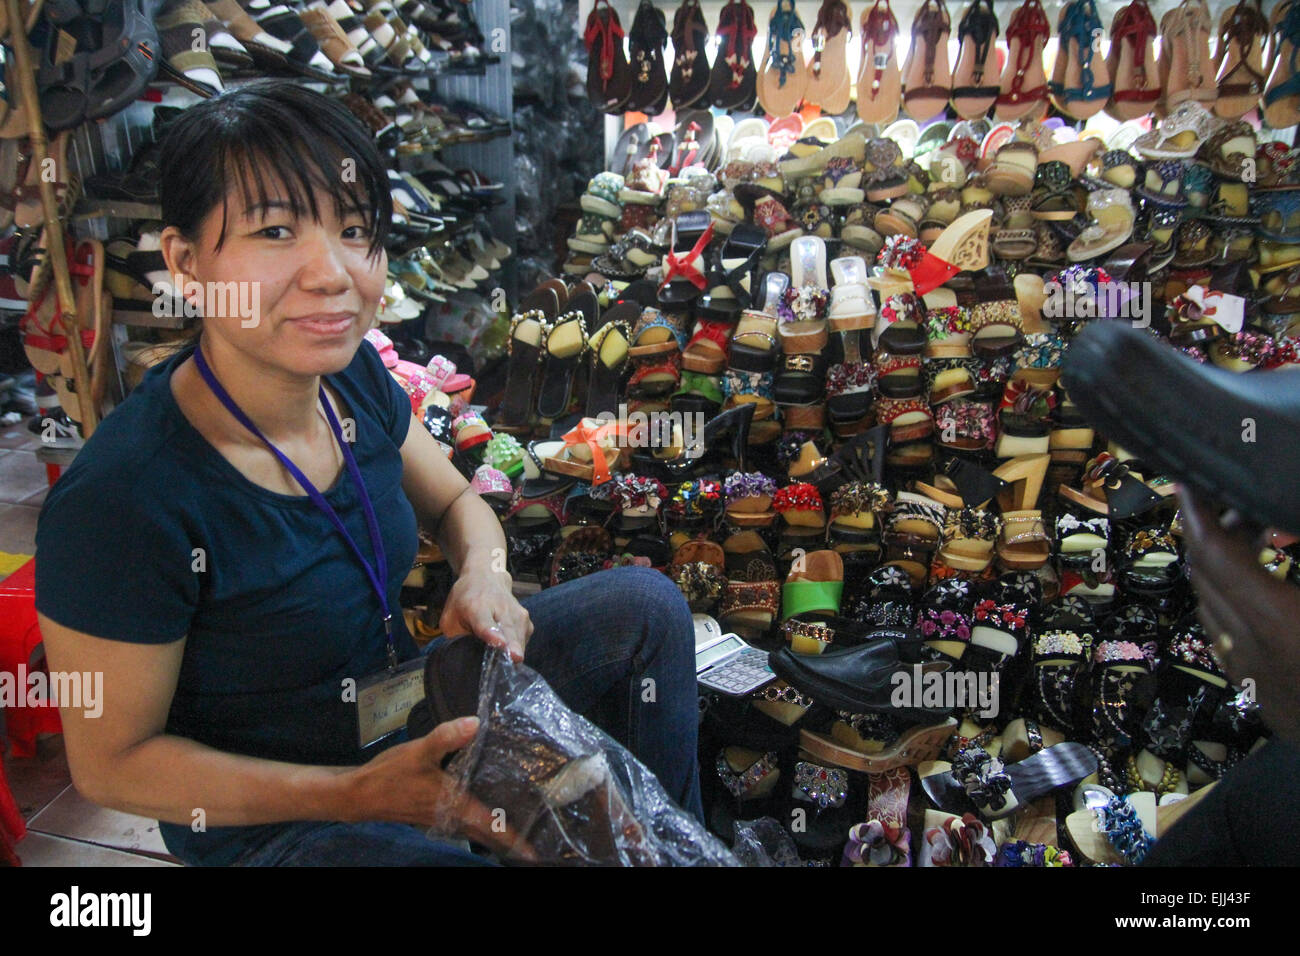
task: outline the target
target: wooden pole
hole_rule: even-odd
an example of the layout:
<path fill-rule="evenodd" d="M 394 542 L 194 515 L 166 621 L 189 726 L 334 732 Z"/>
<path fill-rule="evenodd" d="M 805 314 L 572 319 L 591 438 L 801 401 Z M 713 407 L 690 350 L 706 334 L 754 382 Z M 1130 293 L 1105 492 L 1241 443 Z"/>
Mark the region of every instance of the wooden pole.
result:
<path fill-rule="evenodd" d="M 74 374 L 74 382 L 80 401 L 82 436 L 89 438 L 98 424 L 98 409 L 95 405 L 78 321 L 75 310 L 75 298 L 67 265 L 62 222 L 58 218 L 55 184 L 38 175 L 38 185 L 46 228 L 46 252 L 53 275 Z M 27 20 L 19 0 L 6 0 L 10 30 L 10 43 L 14 51 L 17 67 L 10 75 L 15 76 L 17 89 L 27 113 L 30 139 L 36 168 L 41 171 L 48 156 L 48 147 L 35 82 L 36 69 L 33 55 L 24 26 Z M 69 183 L 69 170 L 55 170 L 55 177 Z"/>

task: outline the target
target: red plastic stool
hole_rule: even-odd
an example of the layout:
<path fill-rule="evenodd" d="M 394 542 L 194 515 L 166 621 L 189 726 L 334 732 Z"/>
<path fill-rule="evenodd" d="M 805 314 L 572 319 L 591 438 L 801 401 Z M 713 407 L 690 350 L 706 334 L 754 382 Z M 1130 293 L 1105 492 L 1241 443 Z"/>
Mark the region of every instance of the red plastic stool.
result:
<path fill-rule="evenodd" d="M 0 866 L 17 866 L 21 864 L 14 847 L 26 834 L 25 823 L 8 786 L 2 762 L 0 762 Z"/>
<path fill-rule="evenodd" d="M 30 673 L 32 653 L 42 641 L 34 604 L 34 558 L 0 582 L 0 673 L 9 673 L 16 682 L 19 675 L 19 665 L 24 665 L 24 673 Z M 52 706 L 32 708 L 20 706 L 4 711 L 6 731 L 15 757 L 34 757 L 37 734 L 42 733 L 61 733 L 62 729 L 57 708 Z M 18 692 L 25 698 L 26 684 L 18 686 Z"/>

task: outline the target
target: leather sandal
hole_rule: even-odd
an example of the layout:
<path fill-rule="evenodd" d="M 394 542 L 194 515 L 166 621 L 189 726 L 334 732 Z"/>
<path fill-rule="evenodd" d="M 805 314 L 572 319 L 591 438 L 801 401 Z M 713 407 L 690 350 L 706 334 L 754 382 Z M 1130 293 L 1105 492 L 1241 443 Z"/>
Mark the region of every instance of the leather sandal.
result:
<path fill-rule="evenodd" d="M 959 44 L 958 63 L 953 75 L 952 104 L 958 116 L 964 119 L 980 119 L 996 103 L 1001 91 L 1000 85 L 994 81 L 997 68 L 996 43 L 999 27 L 991 0 L 974 0 L 961 19 L 958 29 Z"/>

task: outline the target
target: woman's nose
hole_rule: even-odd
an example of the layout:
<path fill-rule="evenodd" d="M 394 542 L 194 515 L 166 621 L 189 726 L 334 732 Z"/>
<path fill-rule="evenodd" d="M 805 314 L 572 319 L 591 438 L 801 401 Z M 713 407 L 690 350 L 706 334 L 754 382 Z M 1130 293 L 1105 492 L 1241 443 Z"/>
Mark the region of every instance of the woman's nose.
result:
<path fill-rule="evenodd" d="M 341 240 L 330 236 L 324 229 L 315 229 L 307 239 L 303 265 L 300 271 L 300 281 L 307 290 L 330 294 L 344 291 L 351 285 L 352 281 L 347 265 L 347 253 Z"/>

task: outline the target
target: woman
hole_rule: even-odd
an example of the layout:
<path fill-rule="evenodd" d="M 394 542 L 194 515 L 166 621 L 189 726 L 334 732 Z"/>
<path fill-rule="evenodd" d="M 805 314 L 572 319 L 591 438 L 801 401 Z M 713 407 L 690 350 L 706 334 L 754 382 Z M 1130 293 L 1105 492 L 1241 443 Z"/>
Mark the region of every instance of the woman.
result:
<path fill-rule="evenodd" d="M 96 803 L 159 819 L 167 848 L 190 864 L 458 864 L 484 859 L 423 835 L 437 821 L 483 844 L 502 848 L 486 808 L 451 800 L 440 762 L 474 736 L 474 718 L 448 722 L 417 741 L 396 734 L 367 743 L 353 688 L 419 656 L 398 609 L 398 592 L 417 551 L 417 521 L 431 527 L 458 576 L 439 622 L 445 634 L 471 634 L 533 665 L 570 706 L 597 719 L 638 754 L 680 804 L 699 818 L 692 622 L 684 601 L 668 579 L 644 568 L 614 570 L 542 592 L 522 606 L 513 598 L 500 525 L 412 414 L 409 401 L 363 336 L 374 323 L 386 276 L 385 238 L 392 211 L 385 168 L 367 132 L 340 104 L 293 84 L 266 80 L 191 107 L 169 127 L 162 145 L 162 250 L 172 281 L 203 309 L 200 339 L 151 370 L 128 399 L 108 416 L 48 496 L 38 525 L 36 602 L 51 669 L 103 672 L 105 706 L 98 720 L 64 707 L 65 742 L 74 784 Z M 257 301 L 255 316 L 234 306 Z"/>

